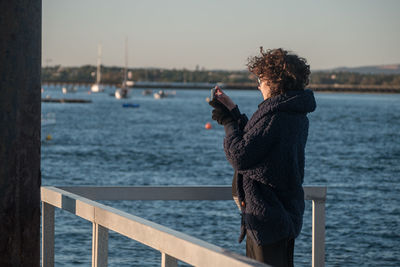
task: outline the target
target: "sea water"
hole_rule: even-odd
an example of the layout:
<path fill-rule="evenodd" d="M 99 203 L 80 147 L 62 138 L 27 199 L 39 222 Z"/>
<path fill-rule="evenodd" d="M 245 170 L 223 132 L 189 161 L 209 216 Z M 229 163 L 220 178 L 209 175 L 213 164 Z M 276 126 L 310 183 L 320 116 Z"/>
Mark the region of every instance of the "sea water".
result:
<path fill-rule="evenodd" d="M 88 94 L 89 87 L 80 87 L 77 93 L 62 95 L 60 87 L 44 87 L 43 96 L 91 99 L 91 104 L 64 104 L 42 103 L 42 113 L 55 113 L 57 123 L 44 131 L 44 135 L 51 134 L 52 140 L 42 141 L 42 185 L 47 186 L 78 186 L 82 185 L 103 186 L 184 185 L 230 185 L 233 171 L 223 153 L 223 128 L 211 120 L 211 108 L 204 99 L 210 95 L 208 90 L 178 90 L 176 96 L 158 100 L 151 96 L 143 96 L 140 89 L 133 89 L 129 99 L 119 100 L 109 96 L 113 89 L 108 87 L 105 93 Z M 400 95 L 316 93 L 317 107 L 315 112 L 309 115 L 310 125 L 306 154 L 305 185 L 322 185 L 328 187 L 326 207 L 326 266 L 400 266 Z M 193 236 L 243 255 L 245 254 L 245 242 L 237 244 L 240 227 L 240 215 L 233 201 L 101 201 L 103 203 Z M 56 210 L 55 217 L 55 266 L 89 266 L 91 261 L 91 246 L 92 224 L 67 212 Z M 111 231 L 109 241 L 109 266 L 160 266 L 161 253 Z M 306 201 L 303 229 L 295 244 L 295 266 L 311 266 L 311 201 Z M 226 91 L 249 118 L 262 100 L 260 92 L 255 91 Z M 140 104 L 140 108 L 123 108 L 124 103 Z M 212 130 L 206 130 L 204 126 L 208 122 L 212 122 Z"/>

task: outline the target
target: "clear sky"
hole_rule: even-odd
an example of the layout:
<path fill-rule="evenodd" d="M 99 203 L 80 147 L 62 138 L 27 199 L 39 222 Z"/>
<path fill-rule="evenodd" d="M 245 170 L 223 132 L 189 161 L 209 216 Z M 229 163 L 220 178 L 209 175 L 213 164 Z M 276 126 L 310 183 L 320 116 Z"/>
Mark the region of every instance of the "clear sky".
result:
<path fill-rule="evenodd" d="M 97 45 L 101 42 L 103 50 L 102 64 L 124 66 L 125 38 L 128 38 L 129 67 L 150 67 L 194 69 L 196 65 L 209 69 L 222 69 L 239 70 L 244 69 L 248 57 L 257 54 L 260 46 L 267 48 L 283 47 L 306 58 L 313 69 L 324 69 L 342 66 L 350 67 L 368 65 L 400 64 L 400 1 L 396 0 L 373 1 L 367 0 L 312 0 L 306 1 L 224 0 L 49 0 L 43 0 L 43 65 L 79 66 L 85 64 L 96 65 Z"/>

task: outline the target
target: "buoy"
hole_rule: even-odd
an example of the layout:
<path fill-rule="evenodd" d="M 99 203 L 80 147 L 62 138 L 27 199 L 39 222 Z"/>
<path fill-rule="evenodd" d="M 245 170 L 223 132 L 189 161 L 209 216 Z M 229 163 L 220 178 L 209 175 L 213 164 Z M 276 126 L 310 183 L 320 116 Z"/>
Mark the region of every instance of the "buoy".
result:
<path fill-rule="evenodd" d="M 49 133 L 46 137 L 46 140 L 52 140 L 52 137 Z"/>
<path fill-rule="evenodd" d="M 212 129 L 212 124 L 208 122 L 208 123 L 205 124 L 205 129 L 210 130 L 208 129 Z"/>

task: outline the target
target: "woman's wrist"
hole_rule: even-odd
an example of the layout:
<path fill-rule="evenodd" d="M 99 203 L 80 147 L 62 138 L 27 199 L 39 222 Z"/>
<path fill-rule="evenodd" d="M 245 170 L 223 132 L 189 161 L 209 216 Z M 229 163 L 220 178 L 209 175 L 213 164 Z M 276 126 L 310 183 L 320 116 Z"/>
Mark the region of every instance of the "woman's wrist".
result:
<path fill-rule="evenodd" d="M 239 120 L 239 119 L 241 115 L 241 114 L 237 105 L 235 105 L 233 109 L 230 110 L 231 115 L 232 115 L 235 120 Z"/>

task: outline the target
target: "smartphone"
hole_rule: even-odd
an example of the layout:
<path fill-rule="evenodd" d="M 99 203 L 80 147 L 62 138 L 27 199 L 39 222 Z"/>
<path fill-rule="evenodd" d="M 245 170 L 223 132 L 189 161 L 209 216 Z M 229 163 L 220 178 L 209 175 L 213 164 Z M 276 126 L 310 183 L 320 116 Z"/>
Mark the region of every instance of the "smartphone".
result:
<path fill-rule="evenodd" d="M 211 89 L 211 94 L 210 101 L 213 101 L 215 97 L 216 89 L 216 87 L 215 87 Z"/>

